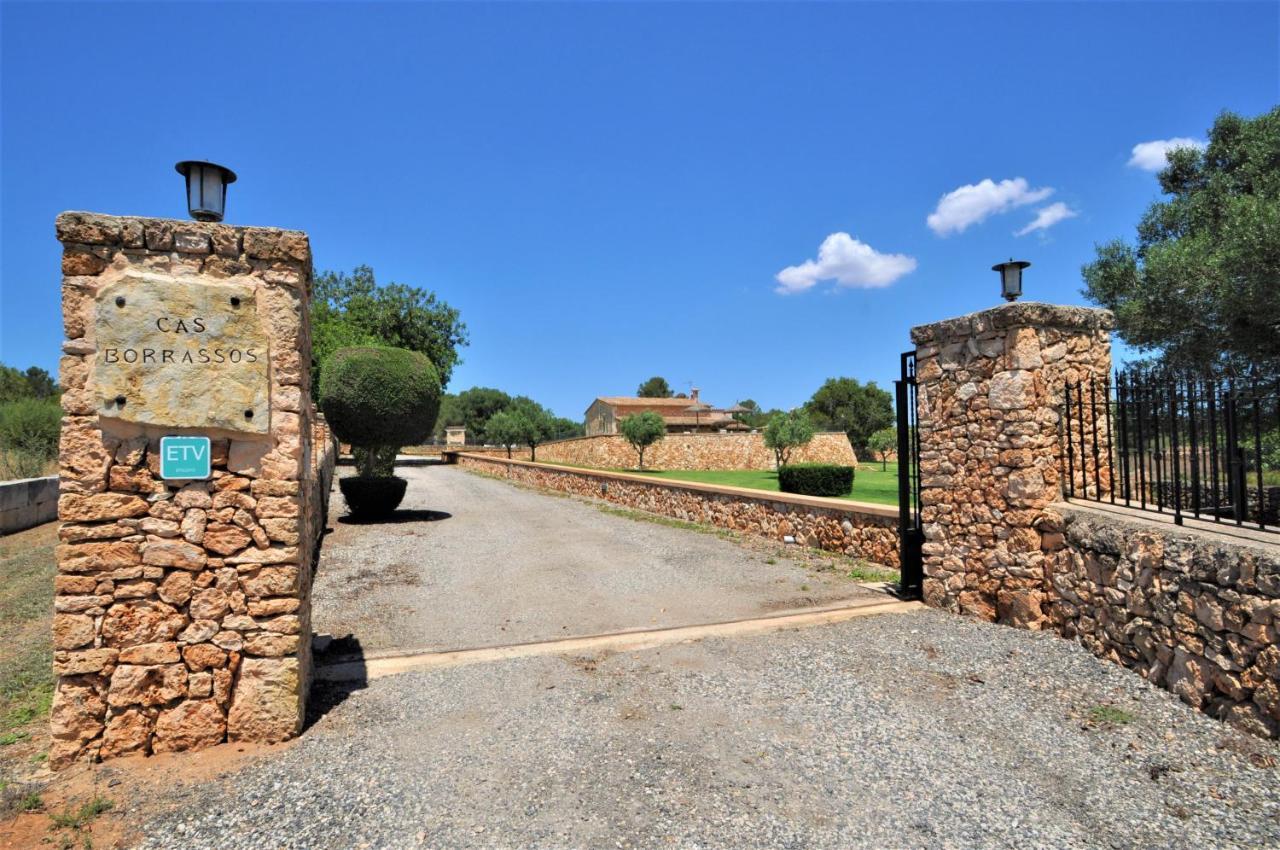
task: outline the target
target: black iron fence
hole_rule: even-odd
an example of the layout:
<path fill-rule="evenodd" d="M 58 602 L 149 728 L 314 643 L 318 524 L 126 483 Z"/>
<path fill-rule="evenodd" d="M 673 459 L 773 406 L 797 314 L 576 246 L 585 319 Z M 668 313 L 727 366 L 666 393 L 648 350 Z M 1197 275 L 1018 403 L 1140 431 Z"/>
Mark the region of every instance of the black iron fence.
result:
<path fill-rule="evenodd" d="M 1280 531 L 1280 379 L 1196 377 L 1133 369 L 1102 377 L 1065 384 L 1060 419 L 1064 489 L 1068 497 L 1090 499 L 1171 514 L 1179 525 L 1187 515 L 1220 523 L 1248 524 L 1267 531 Z"/>

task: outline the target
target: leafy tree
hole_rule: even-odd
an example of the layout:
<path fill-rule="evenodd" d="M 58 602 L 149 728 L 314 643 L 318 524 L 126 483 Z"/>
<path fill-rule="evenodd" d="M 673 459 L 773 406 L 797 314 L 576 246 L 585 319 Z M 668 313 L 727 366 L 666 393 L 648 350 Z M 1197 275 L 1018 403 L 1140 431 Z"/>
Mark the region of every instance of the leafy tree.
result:
<path fill-rule="evenodd" d="M 485 431 L 485 426 L 489 419 L 497 412 L 508 409 L 513 404 L 513 398 L 507 393 L 497 389 L 485 387 L 473 387 L 452 396 L 443 404 L 438 433 L 443 434 L 443 426 L 464 426 L 471 440 L 478 442 L 490 440 Z"/>
<path fill-rule="evenodd" d="M 553 426 L 552 417 L 540 406 L 535 404 L 523 405 L 516 404 L 510 410 L 511 415 L 516 421 L 520 437 L 520 443 L 526 445 L 530 448 L 530 461 L 536 461 L 536 447 L 549 440 Z"/>
<path fill-rule="evenodd" d="M 487 441 L 503 446 L 507 452 L 507 457 L 511 459 L 513 447 L 522 443 L 525 434 L 527 422 L 517 413 L 509 410 L 501 410 L 491 416 L 484 426 L 484 431 Z"/>
<path fill-rule="evenodd" d="M 359 475 L 362 479 L 392 476 L 395 455 L 399 447 L 423 441 L 431 432 L 438 412 L 440 381 L 435 367 L 424 354 L 404 349 L 385 347 L 360 347 L 337 350 L 326 362 L 323 370 L 320 405 L 330 426 L 341 441 L 351 444 Z"/>
<path fill-rule="evenodd" d="M 858 456 L 867 455 L 867 441 L 873 432 L 892 425 L 894 419 L 891 394 L 878 387 L 874 381 L 863 384 L 852 378 L 829 378 L 805 405 L 817 428 L 844 431 Z"/>
<path fill-rule="evenodd" d="M 779 470 L 787 464 L 794 449 L 808 444 L 815 435 L 815 427 L 806 411 L 801 409 L 788 412 L 775 414 L 766 425 L 763 434 L 765 445 L 774 451 L 776 465 Z"/>
<path fill-rule="evenodd" d="M 644 469 L 644 453 L 647 448 L 665 437 L 666 433 L 666 423 L 660 415 L 651 411 L 646 411 L 627 416 L 618 423 L 619 431 L 624 437 L 638 452 L 640 469 Z"/>
<path fill-rule="evenodd" d="M 549 440 L 559 440 L 580 437 L 586 433 L 583 423 L 563 417 L 557 417 L 551 416 L 549 423 Z"/>
<path fill-rule="evenodd" d="M 658 376 L 654 376 L 645 381 L 638 387 L 637 396 L 644 398 L 668 398 L 672 397 L 672 392 L 668 383 L 665 378 Z"/>
<path fill-rule="evenodd" d="M 1169 367 L 1242 373 L 1254 365 L 1273 372 L 1280 368 L 1280 173 L 1280 111 L 1280 106 L 1251 120 L 1226 111 L 1211 127 L 1207 149 L 1181 148 L 1168 152 L 1168 166 L 1158 174 L 1161 190 L 1169 198 L 1152 204 L 1137 225 L 1137 246 L 1118 240 L 1097 246 L 1097 259 L 1082 268 L 1088 298 L 1116 312 L 1120 336 L 1137 349 L 1155 354 Z"/>
<path fill-rule="evenodd" d="M 896 451 L 897 445 L 897 432 L 895 427 L 886 427 L 872 433 L 867 441 L 868 449 L 876 455 L 882 464 L 882 471 L 887 469 L 887 457 L 889 453 Z"/>
<path fill-rule="evenodd" d="M 459 359 L 457 349 L 468 344 L 467 330 L 457 311 L 430 291 L 396 283 L 378 286 L 371 267 L 362 265 L 350 273 L 325 271 L 318 274 L 314 282 L 312 312 L 312 345 L 314 386 L 319 387 L 321 364 L 338 348 L 375 344 L 407 349 L 425 354 L 437 368 L 443 386 L 447 384 Z"/>
<path fill-rule="evenodd" d="M 0 364 L 0 403 L 27 398 L 43 399 L 54 397 L 59 393 L 58 385 L 46 370 L 34 366 L 30 367 L 24 372 L 12 367 Z"/>

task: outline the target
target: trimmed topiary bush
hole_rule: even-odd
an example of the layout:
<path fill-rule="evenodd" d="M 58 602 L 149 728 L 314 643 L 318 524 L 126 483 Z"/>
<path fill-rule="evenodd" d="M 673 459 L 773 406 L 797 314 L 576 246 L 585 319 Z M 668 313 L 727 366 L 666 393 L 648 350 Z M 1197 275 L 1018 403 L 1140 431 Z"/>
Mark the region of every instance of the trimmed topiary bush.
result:
<path fill-rule="evenodd" d="M 438 371 L 424 354 L 400 348 L 368 346 L 336 350 L 324 363 L 321 370 L 320 407 L 338 440 L 351 445 L 361 484 L 348 484 L 350 477 L 339 482 L 352 514 L 370 517 L 391 513 L 403 498 L 406 482 L 393 476 L 395 455 L 401 446 L 425 441 L 433 429 L 439 409 L 441 387 Z"/>
<path fill-rule="evenodd" d="M 815 496 L 836 497 L 848 495 L 851 491 L 854 479 L 854 468 L 850 466 L 814 463 L 786 465 L 778 471 L 779 488 L 784 492 Z"/>

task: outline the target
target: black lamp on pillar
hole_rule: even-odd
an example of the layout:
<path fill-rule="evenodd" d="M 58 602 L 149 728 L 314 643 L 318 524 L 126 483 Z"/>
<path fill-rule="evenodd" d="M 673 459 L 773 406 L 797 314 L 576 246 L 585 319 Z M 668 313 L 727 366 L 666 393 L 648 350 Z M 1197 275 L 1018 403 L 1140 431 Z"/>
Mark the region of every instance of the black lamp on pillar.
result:
<path fill-rule="evenodd" d="M 1001 293 L 1005 300 L 1013 302 L 1022 295 L 1022 271 L 1031 265 L 1028 261 L 1016 261 L 1011 258 L 1008 262 L 996 264 L 991 269 L 1001 274 Z"/>
<path fill-rule="evenodd" d="M 226 186 L 237 179 L 236 174 L 226 167 L 206 161 L 183 161 L 176 164 L 175 168 L 185 178 L 189 211 L 190 216 L 198 221 L 211 222 L 218 222 L 223 220 L 225 210 Z"/>

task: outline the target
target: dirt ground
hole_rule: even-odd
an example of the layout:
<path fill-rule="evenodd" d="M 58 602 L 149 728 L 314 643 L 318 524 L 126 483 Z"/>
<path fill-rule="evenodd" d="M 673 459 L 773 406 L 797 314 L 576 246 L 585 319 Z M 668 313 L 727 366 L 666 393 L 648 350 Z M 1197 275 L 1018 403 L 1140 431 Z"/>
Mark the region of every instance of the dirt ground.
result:
<path fill-rule="evenodd" d="M 694 534 L 689 524 L 580 499 L 539 492 L 447 465 L 400 469 L 410 483 L 404 504 L 393 523 L 368 526 L 348 523 L 340 495 L 335 497 L 314 589 L 313 629 L 336 636 L 350 635 L 365 652 L 410 651 L 469 648 L 645 628 L 681 626 L 743 618 L 864 597 L 869 593 L 849 574 L 855 562 L 790 546 L 736 539 L 729 531 L 710 529 Z"/>

